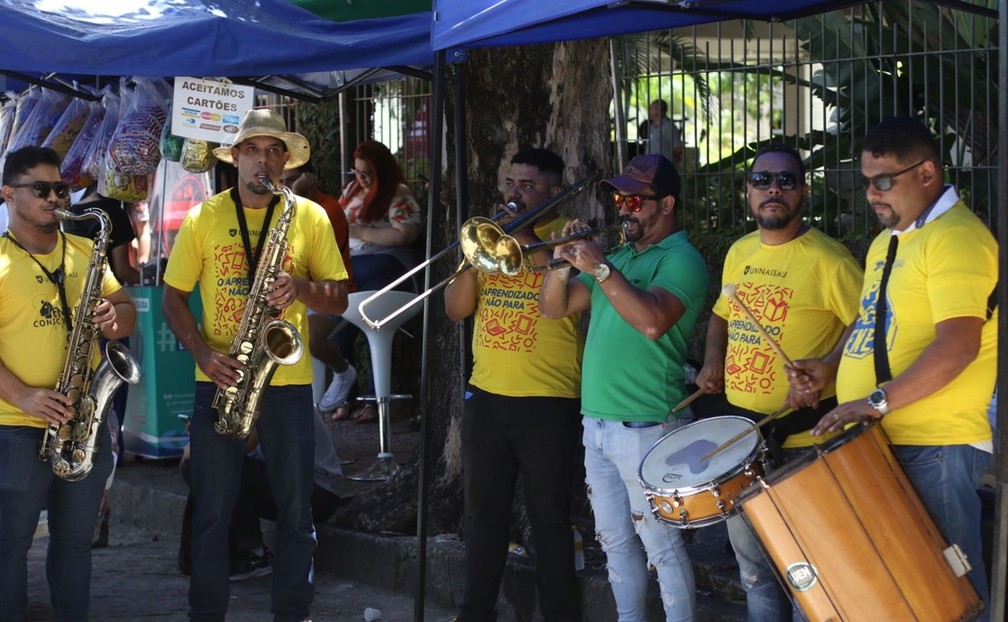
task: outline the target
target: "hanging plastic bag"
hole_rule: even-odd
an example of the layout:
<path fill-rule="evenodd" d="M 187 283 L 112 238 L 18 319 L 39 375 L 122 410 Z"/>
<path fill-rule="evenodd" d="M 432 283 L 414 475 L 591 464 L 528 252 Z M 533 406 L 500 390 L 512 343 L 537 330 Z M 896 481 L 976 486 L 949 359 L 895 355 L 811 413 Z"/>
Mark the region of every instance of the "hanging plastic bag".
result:
<path fill-rule="evenodd" d="M 15 142 L 22 131 L 26 121 L 43 95 L 41 88 L 30 88 L 26 93 L 17 98 L 15 106 L 15 114 L 5 148 L 5 153 L 9 150 L 11 145 Z"/>
<path fill-rule="evenodd" d="M 154 172 L 161 157 L 160 148 L 160 137 L 167 118 L 167 110 L 170 94 L 163 79 L 133 78 L 136 85 L 131 99 L 123 104 L 120 121 L 109 143 L 108 154 L 111 160 L 111 166 L 118 172 L 133 175 L 147 175 Z"/>
<path fill-rule="evenodd" d="M 62 114 L 41 146 L 52 148 L 59 154 L 61 159 L 65 157 L 73 143 L 81 131 L 90 113 L 90 108 L 84 100 L 73 98 L 68 104 Z"/>
<path fill-rule="evenodd" d="M 81 181 L 88 181 L 84 187 L 98 180 L 102 172 L 105 158 L 108 151 L 108 145 L 119 120 L 120 103 L 124 94 L 122 88 L 119 93 L 109 93 L 103 97 L 103 105 L 106 110 L 100 126 L 83 161 L 81 172 Z"/>
<path fill-rule="evenodd" d="M 8 146 L 8 151 L 13 151 L 24 147 L 41 145 L 46 139 L 62 115 L 68 103 L 68 98 L 59 92 L 43 89 L 30 113 L 25 119 L 17 134 Z"/>
<path fill-rule="evenodd" d="M 0 153 L 4 153 L 12 129 L 16 112 L 16 101 L 15 96 L 9 92 L 5 95 L 9 98 L 0 107 Z"/>
<path fill-rule="evenodd" d="M 92 146 L 101 127 L 105 112 L 105 108 L 101 102 L 90 102 L 87 104 L 88 110 L 88 115 L 82 126 L 81 130 L 67 152 L 62 161 L 61 172 L 62 179 L 76 192 L 96 181 L 82 172 L 84 159 Z"/>
<path fill-rule="evenodd" d="M 180 162 L 184 170 L 193 173 L 203 173 L 208 171 L 216 164 L 218 160 L 213 153 L 213 149 L 218 145 L 199 139 L 185 138 L 183 145 Z"/>
<path fill-rule="evenodd" d="M 171 119 L 169 113 L 169 119 L 165 124 L 161 135 L 160 146 L 160 151 L 162 158 L 171 161 L 176 162 L 180 161 L 184 142 L 184 138 L 176 135 L 171 132 Z"/>
<path fill-rule="evenodd" d="M 123 174 L 114 170 L 109 163 L 110 159 L 106 158 L 106 163 L 98 180 L 98 194 L 113 199 L 128 202 L 136 202 L 146 200 L 148 195 L 149 181 L 147 176 Z"/>

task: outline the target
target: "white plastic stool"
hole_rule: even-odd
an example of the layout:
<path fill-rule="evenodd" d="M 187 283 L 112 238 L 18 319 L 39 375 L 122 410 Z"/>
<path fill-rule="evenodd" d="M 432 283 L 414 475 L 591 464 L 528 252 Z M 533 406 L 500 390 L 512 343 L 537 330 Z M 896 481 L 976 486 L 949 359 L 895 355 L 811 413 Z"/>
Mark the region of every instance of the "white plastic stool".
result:
<path fill-rule="evenodd" d="M 401 395 L 391 396 L 391 360 L 393 339 L 400 326 L 419 312 L 423 305 L 417 304 L 376 330 L 367 325 L 361 316 L 358 307 L 361 302 L 373 295 L 376 291 L 358 291 L 348 295 L 349 305 L 342 318 L 361 329 L 368 339 L 375 391 L 374 400 L 377 404 L 378 414 L 380 450 L 375 463 L 360 473 L 348 478 L 357 481 L 386 481 L 401 468 L 394 460 L 389 445 L 389 415 L 391 398 L 402 399 L 410 396 Z M 368 304 L 367 312 L 372 319 L 382 319 L 417 297 L 412 292 L 390 291 Z"/>

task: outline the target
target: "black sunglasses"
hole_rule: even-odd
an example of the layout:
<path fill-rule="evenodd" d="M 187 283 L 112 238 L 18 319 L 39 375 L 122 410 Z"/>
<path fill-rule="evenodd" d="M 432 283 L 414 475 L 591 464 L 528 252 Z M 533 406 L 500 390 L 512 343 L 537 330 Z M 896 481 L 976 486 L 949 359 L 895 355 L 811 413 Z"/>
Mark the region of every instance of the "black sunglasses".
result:
<path fill-rule="evenodd" d="M 38 198 L 45 199 L 49 197 L 50 192 L 54 192 L 58 198 L 63 199 L 67 198 L 70 193 L 70 189 L 69 185 L 63 182 L 52 182 L 36 181 L 25 183 L 12 183 L 7 185 L 14 188 L 31 188 L 32 194 Z"/>
<path fill-rule="evenodd" d="M 776 181 L 779 188 L 785 191 L 792 190 L 802 185 L 802 180 L 799 175 L 788 171 L 775 172 L 761 171 L 749 173 L 749 183 L 754 189 L 764 190 L 769 188 Z"/>
<path fill-rule="evenodd" d="M 665 197 L 657 196 L 650 196 L 635 194 L 630 194 L 624 195 L 617 192 L 613 192 L 613 200 L 617 211 L 621 210 L 625 204 L 627 210 L 636 213 L 642 209 L 643 202 L 647 200 L 658 201 Z"/>
<path fill-rule="evenodd" d="M 884 192 L 890 190 L 893 185 L 893 179 L 925 163 L 926 159 L 895 173 L 878 175 L 871 177 L 861 176 L 861 184 L 863 188 L 867 190 L 872 185 L 877 191 Z"/>

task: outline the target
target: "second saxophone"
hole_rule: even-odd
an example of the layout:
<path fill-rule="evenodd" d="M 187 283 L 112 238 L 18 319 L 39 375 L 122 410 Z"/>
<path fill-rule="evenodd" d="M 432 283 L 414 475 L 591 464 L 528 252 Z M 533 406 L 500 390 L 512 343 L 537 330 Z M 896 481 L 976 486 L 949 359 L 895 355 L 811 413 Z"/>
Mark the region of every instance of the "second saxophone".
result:
<path fill-rule="evenodd" d="M 261 410 L 261 396 L 279 365 L 292 365 L 300 360 L 303 353 L 303 341 L 297 330 L 290 322 L 277 318 L 278 311 L 267 302 L 267 294 L 282 269 L 287 247 L 287 232 L 294 215 L 296 200 L 291 190 L 283 186 L 278 189 L 268 178 L 263 177 L 259 179 L 270 191 L 283 197 L 284 205 L 276 225 L 271 229 L 261 254 L 240 326 L 228 354 L 242 363 L 237 384 L 225 389 L 218 389 L 212 405 L 217 409 L 219 417 L 214 429 L 222 435 L 243 439 L 251 433 Z"/>

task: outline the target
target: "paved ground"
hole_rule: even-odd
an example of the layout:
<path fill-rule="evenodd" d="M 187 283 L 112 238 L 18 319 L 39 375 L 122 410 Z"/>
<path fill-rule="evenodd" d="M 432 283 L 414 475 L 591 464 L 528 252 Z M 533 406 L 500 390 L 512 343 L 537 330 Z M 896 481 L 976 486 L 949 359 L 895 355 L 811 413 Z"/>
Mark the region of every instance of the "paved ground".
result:
<path fill-rule="evenodd" d="M 171 622 L 186 621 L 188 578 L 177 571 L 176 563 L 177 535 L 143 529 L 120 522 L 112 522 L 109 547 L 93 551 L 92 622 L 148 620 Z M 342 622 L 364 620 L 364 610 L 369 607 L 381 610 L 381 621 L 404 622 L 414 619 L 414 600 L 411 594 L 384 589 L 360 582 L 354 582 L 329 574 L 318 574 L 312 620 Z M 250 622 L 269 621 L 270 577 L 260 577 L 231 584 L 231 600 L 228 622 Z M 51 620 L 44 566 L 48 537 L 39 537 L 29 553 L 29 622 L 37 622 Z M 454 612 L 427 602 L 424 619 L 434 622 L 451 620 Z"/>

